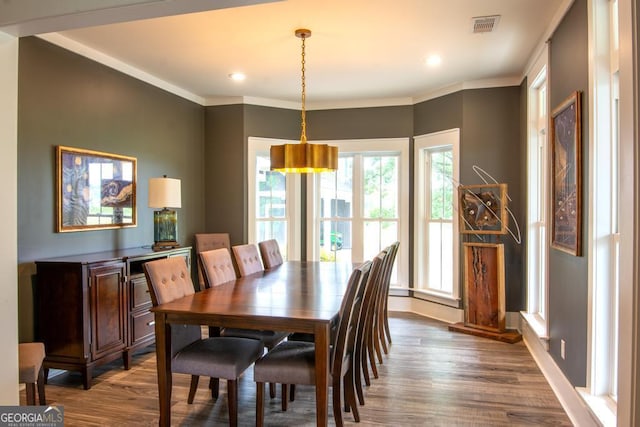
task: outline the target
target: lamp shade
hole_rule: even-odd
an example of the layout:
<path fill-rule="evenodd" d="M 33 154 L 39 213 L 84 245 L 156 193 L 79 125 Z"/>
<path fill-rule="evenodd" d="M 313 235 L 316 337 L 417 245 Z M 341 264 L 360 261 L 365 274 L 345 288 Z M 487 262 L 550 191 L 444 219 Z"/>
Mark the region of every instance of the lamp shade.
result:
<path fill-rule="evenodd" d="M 163 177 L 159 178 L 149 178 L 148 206 L 152 208 L 181 208 L 181 183 L 180 179 Z"/>

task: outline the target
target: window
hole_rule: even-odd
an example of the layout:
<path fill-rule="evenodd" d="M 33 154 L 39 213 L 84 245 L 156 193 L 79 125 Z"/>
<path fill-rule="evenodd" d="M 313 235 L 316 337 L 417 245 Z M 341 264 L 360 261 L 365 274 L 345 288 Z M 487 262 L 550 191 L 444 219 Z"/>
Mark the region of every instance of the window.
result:
<path fill-rule="evenodd" d="M 313 220 L 309 221 L 308 240 L 308 258 L 330 262 L 360 262 L 374 257 L 378 252 L 399 239 L 401 243 L 392 277 L 392 285 L 406 287 L 408 266 L 406 246 L 408 242 L 408 139 L 395 139 L 391 140 L 330 141 L 326 143 L 338 146 L 340 154 L 337 172 L 317 174 L 308 179 L 308 211 L 313 214 Z"/>
<path fill-rule="evenodd" d="M 458 274 L 458 245 L 457 196 L 456 185 L 459 181 L 458 163 L 459 143 L 459 129 L 415 137 L 415 192 L 416 196 L 414 204 L 415 214 L 415 274 L 414 289 L 425 293 L 427 299 L 457 307 L 460 296 Z"/>
<path fill-rule="evenodd" d="M 548 195 L 549 146 L 547 128 L 548 120 L 547 67 L 548 52 L 545 48 L 531 73 L 532 77 L 528 90 L 528 142 L 527 155 L 528 175 L 527 226 L 528 230 L 527 251 L 527 320 L 539 337 L 548 338 L 548 273 L 547 269 L 548 251 L 548 206 L 546 202 Z"/>
<path fill-rule="evenodd" d="M 300 174 L 286 174 L 270 171 L 269 146 L 276 144 L 292 143 L 292 141 L 275 140 L 249 137 L 248 159 L 249 183 L 248 208 L 249 216 L 248 241 L 255 243 L 273 238 L 277 240 L 284 259 L 300 259 L 300 251 L 299 247 L 300 235 L 298 218 L 300 218 L 299 193 L 300 195 Z"/>
<path fill-rule="evenodd" d="M 605 425 L 616 425 L 616 416 L 618 380 L 618 327 L 620 276 L 620 235 L 618 227 L 620 207 L 619 188 L 620 184 L 619 155 L 619 88 L 617 0 L 598 0 L 591 3 L 590 24 L 589 47 L 595 56 L 590 71 L 590 94 L 589 115 L 594 118 L 590 121 L 589 160 L 589 187 L 591 203 L 588 241 L 590 258 L 589 266 L 590 306 L 589 312 L 588 363 L 587 387 L 582 393 L 594 412 Z"/>

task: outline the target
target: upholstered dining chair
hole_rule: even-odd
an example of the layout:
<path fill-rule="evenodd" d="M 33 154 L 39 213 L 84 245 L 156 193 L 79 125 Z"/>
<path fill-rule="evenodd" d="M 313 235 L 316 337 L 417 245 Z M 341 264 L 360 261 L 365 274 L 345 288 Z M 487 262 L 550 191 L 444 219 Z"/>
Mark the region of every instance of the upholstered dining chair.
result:
<path fill-rule="evenodd" d="M 241 245 L 237 245 L 232 247 L 233 252 L 240 275 L 241 276 L 245 276 L 259 272 L 264 271 L 264 268 L 257 248 L 255 244 L 245 244 Z"/>
<path fill-rule="evenodd" d="M 26 397 L 27 405 L 36 405 L 35 397 L 36 385 L 38 390 L 39 402 L 40 405 L 46 405 L 45 392 L 44 386 L 45 378 L 43 366 L 43 362 L 45 357 L 45 348 L 43 343 L 37 342 L 31 342 L 27 343 L 20 343 L 18 348 L 19 360 L 19 383 L 24 383 L 26 386 Z"/>
<path fill-rule="evenodd" d="M 202 252 L 214 249 L 224 248 L 231 249 L 229 233 L 197 233 L 194 235 L 196 255 L 200 254 Z M 204 280 L 202 274 L 202 269 L 200 265 L 200 258 L 197 256 L 198 272 L 199 288 L 200 290 L 204 289 Z M 234 265 L 234 270 L 237 276 L 237 270 Z"/>
<path fill-rule="evenodd" d="M 270 269 L 282 264 L 283 260 L 277 240 L 273 239 L 262 241 L 258 243 L 261 256 L 265 269 Z"/>
<path fill-rule="evenodd" d="M 192 404 L 197 388 L 199 376 L 206 376 L 211 378 L 227 380 L 227 392 L 229 424 L 233 426 L 237 425 L 237 381 L 244 371 L 263 354 L 263 345 L 261 341 L 252 339 L 235 337 L 213 337 L 202 339 L 200 325 L 171 325 L 171 373 L 191 374 L 191 383 L 187 403 Z M 170 302 L 195 292 L 190 273 L 183 257 L 170 257 L 145 263 L 144 267 L 153 306 Z M 212 392 L 212 397 L 217 397 L 217 386 Z"/>
<path fill-rule="evenodd" d="M 203 275 L 205 283 L 205 288 L 214 287 L 236 279 L 229 251 L 225 248 L 217 249 L 199 253 L 200 260 L 203 270 Z M 224 328 L 219 330 L 219 335 L 227 337 L 242 337 L 260 340 L 268 351 L 273 348 L 287 337 L 290 333 L 277 331 L 234 328 Z M 270 383 L 270 396 L 275 398 L 275 385 Z"/>
<path fill-rule="evenodd" d="M 336 337 L 331 347 L 330 366 L 334 418 L 337 426 L 343 426 L 342 411 L 342 391 L 344 391 L 344 408 L 352 410 L 355 421 L 359 421 L 359 415 L 353 387 L 353 368 L 352 361 L 358 315 L 363 294 L 363 287 L 366 282 L 372 262 L 366 262 L 354 270 L 350 276 L 346 291 L 342 301 Z M 254 366 L 254 380 L 257 384 L 256 405 L 256 426 L 264 426 L 264 382 L 283 383 L 283 402 L 286 401 L 286 384 L 298 384 L 315 385 L 315 343 L 301 341 L 284 341 L 257 361 Z"/>

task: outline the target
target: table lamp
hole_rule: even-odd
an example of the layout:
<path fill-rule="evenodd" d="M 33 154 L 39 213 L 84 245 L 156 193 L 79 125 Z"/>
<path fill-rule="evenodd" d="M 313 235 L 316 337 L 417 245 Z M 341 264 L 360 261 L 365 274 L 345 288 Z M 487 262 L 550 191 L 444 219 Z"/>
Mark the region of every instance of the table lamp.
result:
<path fill-rule="evenodd" d="M 181 182 L 179 179 L 167 178 L 165 174 L 162 178 L 149 178 L 148 206 L 152 208 L 160 208 L 161 210 L 154 211 L 154 244 L 152 247 L 154 251 L 178 247 L 177 238 L 177 212 L 171 208 L 181 208 Z"/>

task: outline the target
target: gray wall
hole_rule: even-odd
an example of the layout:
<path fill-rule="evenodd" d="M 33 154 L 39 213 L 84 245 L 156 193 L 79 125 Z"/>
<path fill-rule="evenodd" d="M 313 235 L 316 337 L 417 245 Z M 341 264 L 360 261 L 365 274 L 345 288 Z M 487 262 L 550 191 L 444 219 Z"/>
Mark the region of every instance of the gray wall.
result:
<path fill-rule="evenodd" d="M 234 105 L 206 107 L 205 124 L 205 208 L 206 216 L 204 232 L 229 232 L 232 245 L 247 243 L 247 173 L 246 169 L 248 137 L 263 137 L 295 140 L 299 138 L 300 115 L 297 111 L 277 108 L 238 104 Z"/>
<path fill-rule="evenodd" d="M 47 257 L 153 244 L 153 210 L 147 207 L 148 178 L 165 175 L 182 179 L 182 208 L 178 210 L 178 236 L 180 243 L 190 245 L 193 233 L 204 228 L 203 171 L 204 109 L 200 106 L 36 38 L 30 37 L 19 40 L 18 207 L 19 313 L 20 341 L 33 339 L 31 275 L 35 272 L 33 261 Z M 57 144 L 137 157 L 137 227 L 133 228 L 65 233 L 55 233 L 55 164 L 54 149 Z"/>
<path fill-rule="evenodd" d="M 549 303 L 550 353 L 574 386 L 584 386 L 586 381 L 587 329 L 588 285 L 587 280 L 587 247 L 583 244 L 582 256 L 576 257 L 551 248 L 549 255 Z M 588 93 L 588 53 L 587 0 L 576 0 L 571 8 L 551 38 L 550 49 L 549 82 L 550 106 L 552 110 L 576 90 L 582 92 L 582 167 L 583 199 L 582 205 L 583 243 L 587 237 L 589 194 L 587 175 L 589 161 L 588 157 L 589 121 L 587 91 Z M 566 341 L 566 360 L 560 357 L 560 339 Z"/>

